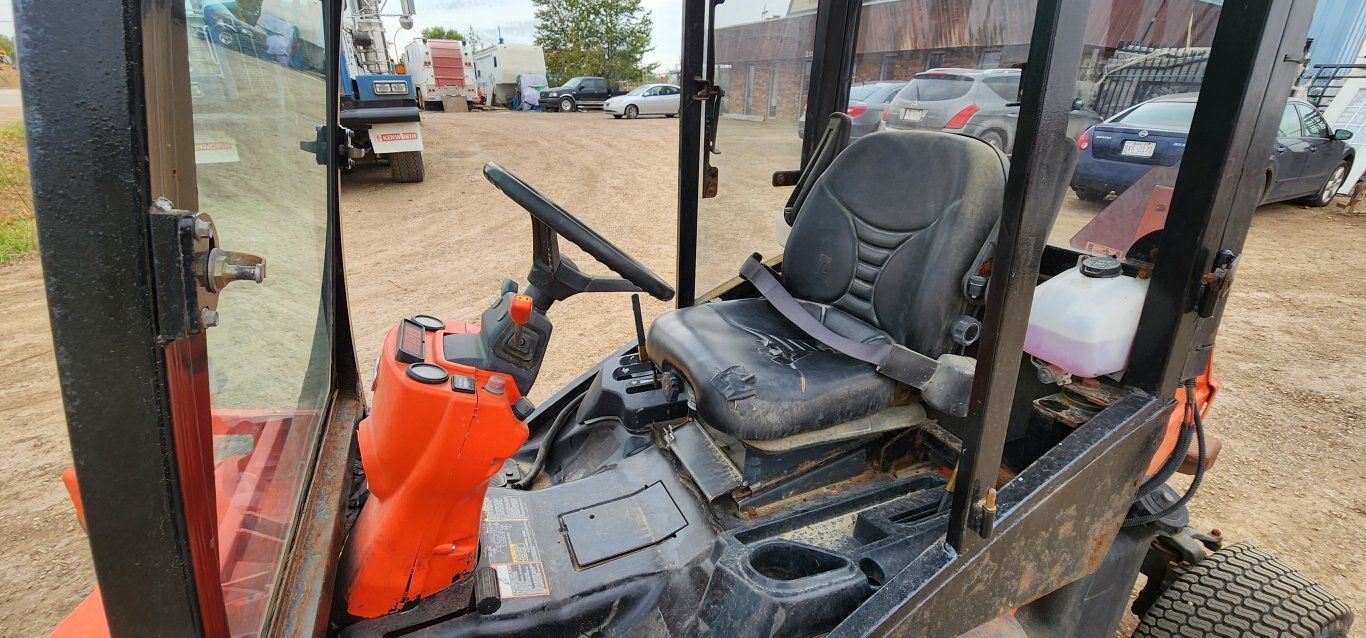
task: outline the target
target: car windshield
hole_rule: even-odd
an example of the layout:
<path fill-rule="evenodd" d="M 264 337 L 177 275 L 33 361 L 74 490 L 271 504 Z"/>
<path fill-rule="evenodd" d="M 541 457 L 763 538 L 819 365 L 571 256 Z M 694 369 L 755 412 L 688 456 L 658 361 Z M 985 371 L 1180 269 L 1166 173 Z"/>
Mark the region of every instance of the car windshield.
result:
<path fill-rule="evenodd" d="M 568 87 L 573 87 L 581 85 L 582 82 L 589 78 L 583 77 L 574 77 L 569 80 L 562 85 Z"/>
<path fill-rule="evenodd" d="M 1117 117 L 1114 121 L 1130 126 L 1142 128 L 1153 128 L 1185 132 L 1189 130 L 1196 104 L 1192 102 L 1150 102 L 1141 105 L 1130 111 Z"/>
<path fill-rule="evenodd" d="M 950 100 L 962 97 L 972 88 L 973 80 L 969 77 L 936 73 L 927 73 L 917 75 L 900 93 L 901 97 L 906 100 L 929 101 L 939 101 Z"/>
<path fill-rule="evenodd" d="M 655 85 L 645 85 L 636 88 L 627 93 L 626 95 L 631 96 L 637 96 L 641 95 Z"/>
<path fill-rule="evenodd" d="M 849 97 L 849 101 L 864 101 L 871 97 L 878 89 L 878 85 L 873 85 L 860 85 L 851 87 Z"/>

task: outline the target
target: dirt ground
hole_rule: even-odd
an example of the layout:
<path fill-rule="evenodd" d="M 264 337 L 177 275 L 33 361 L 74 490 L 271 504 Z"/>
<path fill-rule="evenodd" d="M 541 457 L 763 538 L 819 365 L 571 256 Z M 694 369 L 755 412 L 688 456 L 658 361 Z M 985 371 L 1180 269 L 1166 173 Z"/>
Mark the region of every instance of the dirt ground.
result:
<path fill-rule="evenodd" d="M 1366 544 L 1366 335 L 1357 325 L 1366 312 L 1366 218 L 1338 210 L 1276 204 L 1257 211 L 1219 344 L 1216 371 L 1223 388 L 1208 425 L 1225 449 L 1192 507 L 1197 526 L 1218 529 L 1229 539 L 1267 547 L 1360 609 L 1366 611 L 1366 571 L 1360 551 Z M 513 171 L 670 281 L 674 278 L 676 121 L 661 119 L 617 121 L 598 114 L 433 114 L 425 119 L 427 182 L 394 185 L 381 165 L 359 169 L 344 180 L 343 215 L 349 293 L 359 359 L 367 375 L 384 333 L 401 317 L 420 312 L 471 321 L 493 300 L 503 277 L 523 280 L 530 265 L 529 217 L 484 180 L 479 168 L 491 160 Z M 60 481 L 60 471 L 70 463 L 39 265 L 33 258 L 0 268 L 0 444 L 10 462 L 0 465 L 0 636 L 44 635 L 94 586 L 88 551 Z M 773 217 L 788 193 L 764 186 L 772 169 L 792 168 L 797 141 L 793 125 L 725 121 L 721 141 L 722 197 L 703 206 L 699 291 L 719 282 L 750 252 L 774 253 Z M 533 400 L 539 400 L 633 335 L 627 295 L 581 295 L 551 309 L 557 328 Z M 1071 235 L 1097 210 L 1070 200 L 1059 219 L 1057 236 Z M 671 305 L 652 299 L 645 301 L 647 321 Z M 605 272 L 580 253 L 566 249 L 585 270 Z"/>

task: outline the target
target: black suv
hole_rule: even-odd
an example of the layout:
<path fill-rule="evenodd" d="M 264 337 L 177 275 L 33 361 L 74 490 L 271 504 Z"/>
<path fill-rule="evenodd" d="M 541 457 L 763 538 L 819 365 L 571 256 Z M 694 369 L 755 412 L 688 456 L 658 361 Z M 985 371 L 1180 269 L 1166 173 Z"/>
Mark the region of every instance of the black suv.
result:
<path fill-rule="evenodd" d="M 601 108 L 607 99 L 621 92 L 612 93 L 608 79 L 601 77 L 574 77 L 558 87 L 545 89 L 540 92 L 540 103 L 546 111 L 574 111 L 580 108 Z"/>

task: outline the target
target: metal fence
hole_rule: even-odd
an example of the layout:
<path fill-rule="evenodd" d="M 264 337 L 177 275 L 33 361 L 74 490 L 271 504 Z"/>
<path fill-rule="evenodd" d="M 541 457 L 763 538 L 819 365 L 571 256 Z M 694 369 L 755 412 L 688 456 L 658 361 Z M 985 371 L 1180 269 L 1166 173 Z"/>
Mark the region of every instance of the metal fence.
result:
<path fill-rule="evenodd" d="M 1348 80 L 1366 78 L 1366 65 L 1358 64 L 1324 64 L 1313 66 L 1312 72 L 1308 74 L 1307 91 L 1307 99 L 1318 108 L 1323 109 L 1327 108 Z"/>
<path fill-rule="evenodd" d="M 1101 117 L 1106 118 L 1128 107 L 1160 96 L 1199 91 L 1209 54 L 1209 48 L 1156 49 L 1144 47 L 1128 46 L 1116 50 L 1105 65 L 1103 73 L 1096 83 L 1091 106 Z"/>

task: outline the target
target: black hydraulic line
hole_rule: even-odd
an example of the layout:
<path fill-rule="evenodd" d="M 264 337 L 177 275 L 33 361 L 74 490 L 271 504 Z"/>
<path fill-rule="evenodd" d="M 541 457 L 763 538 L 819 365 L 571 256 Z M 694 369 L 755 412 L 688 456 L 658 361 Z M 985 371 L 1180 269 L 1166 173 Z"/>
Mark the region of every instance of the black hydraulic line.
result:
<path fill-rule="evenodd" d="M 511 487 L 524 490 L 529 489 L 533 482 L 543 468 L 547 460 L 549 451 L 560 432 L 569 421 L 572 416 L 576 414 L 579 406 L 585 395 L 581 394 L 567 404 L 548 429 L 533 461 L 532 466 L 524 477 L 514 483 Z"/>
<path fill-rule="evenodd" d="M 1186 452 L 1189 448 L 1191 438 L 1195 430 L 1193 411 L 1198 409 L 1189 401 L 1184 404 L 1186 412 L 1177 442 L 1172 453 L 1162 467 L 1140 487 L 1135 496 L 1135 500 L 1141 499 L 1165 484 L 1179 468 L 1185 458 Z"/>
<path fill-rule="evenodd" d="M 1207 451 L 1203 420 L 1198 409 L 1194 409 L 1193 412 L 1196 434 L 1198 454 L 1196 469 L 1191 484 L 1184 495 L 1163 510 L 1147 515 L 1125 520 L 1122 527 L 1130 527 L 1152 523 L 1166 517 L 1187 504 L 1196 494 L 1201 484 L 1205 470 L 1207 459 Z M 1195 384 L 1193 380 L 1185 383 L 1188 404 L 1193 406 L 1195 402 Z M 1178 448 L 1172 456 L 1179 454 L 1184 456 L 1184 452 Z"/>

